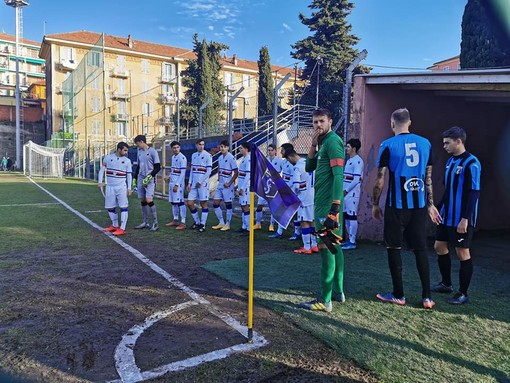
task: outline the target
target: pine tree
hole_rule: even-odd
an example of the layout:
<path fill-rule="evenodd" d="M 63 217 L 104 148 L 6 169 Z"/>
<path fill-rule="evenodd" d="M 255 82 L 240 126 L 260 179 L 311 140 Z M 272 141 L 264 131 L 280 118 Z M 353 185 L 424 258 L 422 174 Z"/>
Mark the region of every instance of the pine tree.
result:
<path fill-rule="evenodd" d="M 185 93 L 185 100 L 181 107 L 181 119 L 185 120 L 188 127 L 199 125 L 199 107 L 206 102 L 209 97 L 213 100 L 203 111 L 203 127 L 212 127 L 218 124 L 221 119 L 221 110 L 224 106 L 223 100 L 224 90 L 219 74 L 222 67 L 220 55 L 222 50 L 229 49 L 226 45 L 214 42 L 207 43 L 205 39 L 199 41 L 197 33 L 193 37 L 193 50 L 196 55 L 196 59 L 188 60 L 188 68 L 182 72 L 182 83 L 187 89 Z"/>
<path fill-rule="evenodd" d="M 466 69 L 481 68 L 510 67 L 510 39 L 504 25 L 495 8 L 495 2 L 491 2 L 486 0 L 468 0 L 464 10 L 462 22 L 462 35 L 460 61 L 461 68 Z"/>
<path fill-rule="evenodd" d="M 259 81 L 258 82 L 258 114 L 259 118 L 266 116 L 271 115 L 274 101 L 274 83 L 272 75 L 269 52 L 267 47 L 263 46 L 259 51 L 258 70 Z"/>
<path fill-rule="evenodd" d="M 298 16 L 302 24 L 306 25 L 313 34 L 292 45 L 292 57 L 305 62 L 305 66 L 300 77 L 309 84 L 304 89 L 298 89 L 298 96 L 299 91 L 303 92 L 299 102 L 303 104 L 315 105 L 317 82 L 319 76 L 319 85 L 318 106 L 327 108 L 332 112 L 334 120 L 339 117 L 342 98 L 342 93 L 345 74 L 345 70 L 359 52 L 353 46 L 359 41 L 358 37 L 351 33 L 352 28 L 346 19 L 354 7 L 353 3 L 346 0 L 333 1 L 329 0 L 313 0 L 308 7 L 313 10 L 311 16 L 307 17 L 302 13 Z"/>

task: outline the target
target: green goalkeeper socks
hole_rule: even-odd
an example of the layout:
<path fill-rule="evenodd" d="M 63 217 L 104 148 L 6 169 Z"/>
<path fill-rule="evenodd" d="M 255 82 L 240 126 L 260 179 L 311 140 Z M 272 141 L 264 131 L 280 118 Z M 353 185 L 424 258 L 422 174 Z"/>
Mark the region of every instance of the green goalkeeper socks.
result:
<path fill-rule="evenodd" d="M 333 255 L 329 249 L 320 249 L 321 259 L 322 257 L 321 274 L 321 296 L 325 302 L 330 302 L 333 292 L 336 294 L 343 292 L 344 266 L 344 256 L 341 248 L 338 246 L 338 253 Z"/>

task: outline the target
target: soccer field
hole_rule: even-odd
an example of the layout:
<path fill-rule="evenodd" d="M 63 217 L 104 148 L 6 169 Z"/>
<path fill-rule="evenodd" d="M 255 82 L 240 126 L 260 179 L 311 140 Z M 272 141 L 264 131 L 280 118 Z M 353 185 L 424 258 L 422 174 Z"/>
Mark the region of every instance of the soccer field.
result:
<path fill-rule="evenodd" d="M 448 305 L 444 296 L 434 295 L 437 305 L 431 312 L 420 308 L 419 284 L 412 256 L 404 256 L 404 274 L 408 306 L 400 307 L 375 302 L 375 293 L 390 286 L 384 246 L 362 242 L 359 249 L 346 255 L 346 305 L 335 304 L 333 314 L 313 313 L 296 308 L 294 304 L 310 297 L 318 287 L 319 257 L 292 254 L 295 243 L 283 240 L 269 240 L 264 230 L 256 233 L 255 288 L 256 292 L 254 329 L 260 336 L 252 347 L 246 345 L 243 333 L 246 321 L 247 240 L 232 233 L 177 231 L 163 226 L 155 233 L 131 229 L 141 220 L 137 198 L 130 198 L 130 215 L 127 234 L 119 239 L 103 234 L 99 228 L 110 225 L 102 204 L 102 196 L 95 183 L 77 180 L 35 180 L 41 188 L 23 176 L 0 172 L 0 370 L 34 381 L 51 382 L 116 381 L 189 382 L 510 382 L 509 265 L 505 262 L 510 246 L 507 236 L 476 236 L 473 251 L 476 263 L 470 304 L 459 308 Z M 170 208 L 167 201 L 157 200 L 159 220 L 162 224 L 169 218 Z M 437 268 L 431 253 L 431 276 L 437 276 Z M 217 223 L 210 214 L 209 225 Z"/>

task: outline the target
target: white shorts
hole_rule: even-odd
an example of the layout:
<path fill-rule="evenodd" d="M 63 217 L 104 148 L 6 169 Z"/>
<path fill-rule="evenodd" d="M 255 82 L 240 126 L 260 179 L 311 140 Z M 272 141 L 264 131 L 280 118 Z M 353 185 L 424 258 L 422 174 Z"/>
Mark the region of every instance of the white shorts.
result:
<path fill-rule="evenodd" d="M 222 200 L 225 202 L 232 202 L 234 198 L 234 187 L 232 184 L 231 187 L 227 188 L 223 187 L 218 187 L 215 191 L 214 196 L 214 200 Z"/>
<path fill-rule="evenodd" d="M 168 198 L 169 202 L 173 203 L 177 203 L 184 202 L 184 185 L 180 185 L 178 188 L 177 192 L 174 192 L 173 190 L 173 186 L 169 187 L 169 196 Z"/>
<path fill-rule="evenodd" d="M 201 186 L 200 188 L 192 187 L 188 195 L 188 202 L 189 200 L 208 201 L 209 199 L 209 187 L 207 186 Z"/>
<path fill-rule="evenodd" d="M 127 185 L 114 186 L 110 186 L 106 185 L 105 192 L 105 209 L 110 209 L 118 207 L 127 208 L 128 206 Z"/>
<path fill-rule="evenodd" d="M 298 208 L 297 215 L 298 221 L 303 222 L 303 221 L 310 222 L 314 222 L 314 207 L 313 205 L 309 205 L 307 206 L 301 206 Z"/>
<path fill-rule="evenodd" d="M 357 213 L 359 205 L 359 197 L 350 197 L 347 195 L 344 199 L 343 213 L 344 212 L 348 214 L 348 215 L 355 216 L 357 215 Z"/>
<path fill-rule="evenodd" d="M 250 193 L 249 189 L 245 189 L 243 195 L 239 195 L 239 202 L 241 206 L 249 205 L 250 199 Z"/>
<path fill-rule="evenodd" d="M 137 181 L 137 194 L 139 199 L 154 198 L 155 186 L 155 179 L 153 178 L 146 187 L 142 187 L 142 182 L 145 177 L 139 177 Z"/>

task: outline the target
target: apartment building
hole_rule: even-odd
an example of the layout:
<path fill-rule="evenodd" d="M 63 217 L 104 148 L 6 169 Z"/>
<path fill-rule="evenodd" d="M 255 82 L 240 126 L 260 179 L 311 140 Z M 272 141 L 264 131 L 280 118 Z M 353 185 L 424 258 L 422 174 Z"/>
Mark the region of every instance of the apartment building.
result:
<path fill-rule="evenodd" d="M 136 40 L 133 36 L 120 37 L 85 31 L 44 35 L 39 56 L 46 61 L 47 101 L 47 128 L 50 134 L 58 131 L 73 132 L 78 140 L 129 140 L 138 134 L 146 134 L 149 139 L 175 135 L 178 128 L 181 132 L 185 129 L 177 118 L 179 100 L 183 99 L 185 90 L 180 83 L 180 74 L 187 66 L 186 60 L 195 58 L 194 52 L 186 49 Z M 225 100 L 243 85 L 245 89 L 234 104 L 234 118 L 239 119 L 255 118 L 258 82 L 258 66 L 256 62 L 239 59 L 235 56 L 222 58 L 222 75 L 225 86 Z M 278 81 L 288 73 L 294 74 L 294 68 L 272 67 Z M 293 77 L 286 82 L 284 88 L 292 87 L 294 83 Z M 103 35 L 104 44 L 98 44 Z M 74 83 L 69 87 L 70 77 Z"/>
<path fill-rule="evenodd" d="M 40 44 L 37 42 L 25 39 L 20 39 L 19 46 L 20 51 L 18 56 L 19 68 L 19 81 L 21 91 L 26 91 L 33 83 L 38 82 L 45 77 L 44 67 L 46 62 L 43 59 L 39 58 Z M 0 33 L 0 96 L 15 96 L 16 74 L 16 37 L 5 33 Z"/>
<path fill-rule="evenodd" d="M 431 66 L 426 69 L 428 69 L 434 71 L 456 71 L 461 69 L 460 64 L 460 56 L 458 55 L 453 57 L 439 61 L 435 63 Z"/>

